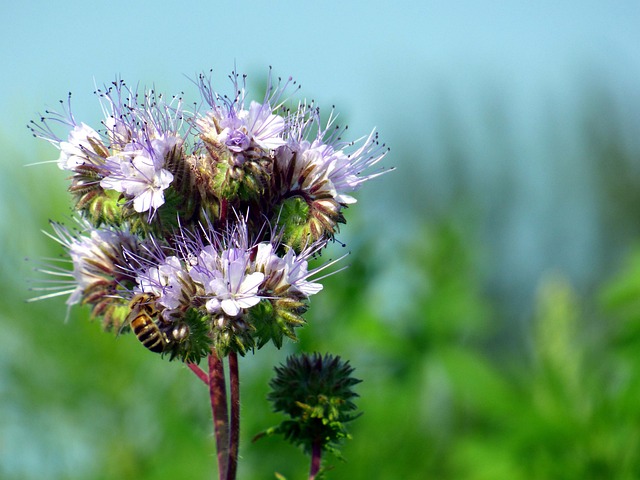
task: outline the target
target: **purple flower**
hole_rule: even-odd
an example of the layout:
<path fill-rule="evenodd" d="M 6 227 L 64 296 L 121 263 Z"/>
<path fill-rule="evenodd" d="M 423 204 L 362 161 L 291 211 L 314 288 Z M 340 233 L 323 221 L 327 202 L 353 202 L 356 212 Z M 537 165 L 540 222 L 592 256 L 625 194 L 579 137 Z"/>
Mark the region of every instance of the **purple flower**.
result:
<path fill-rule="evenodd" d="M 246 127 L 253 141 L 264 150 L 273 150 L 286 143 L 281 137 L 285 127 L 284 117 L 273 114 L 271 108 L 268 103 L 260 104 L 252 100 L 249 110 Z"/>
<path fill-rule="evenodd" d="M 136 277 L 138 285 L 139 292 L 146 293 L 151 293 L 155 295 L 159 304 L 170 310 L 175 310 L 182 306 L 185 299 L 185 295 L 183 295 L 183 287 L 188 284 L 189 280 L 188 273 L 179 259 L 174 256 L 169 256 L 156 266 L 150 267 Z"/>
<path fill-rule="evenodd" d="M 164 192 L 170 185 L 173 180 L 173 174 L 163 168 L 167 154 L 178 144 L 179 139 L 173 136 L 167 137 L 163 136 L 151 140 L 149 147 L 139 150 L 126 150 L 108 158 L 106 164 L 109 173 L 105 177 L 100 183 L 103 188 L 125 193 L 128 197 L 133 199 L 134 210 L 138 212 L 154 211 L 164 204 Z"/>
<path fill-rule="evenodd" d="M 222 96 L 214 92 L 211 86 L 210 79 L 201 75 L 199 79 L 199 86 L 204 99 L 208 103 L 212 110 L 195 122 L 203 135 L 227 146 L 231 151 L 239 154 L 253 147 L 266 151 L 274 150 L 286 143 L 283 137 L 285 132 L 286 122 L 284 118 L 274 112 L 281 106 L 279 100 L 287 85 L 274 87 L 269 79 L 266 96 L 262 103 L 251 100 L 248 111 L 245 107 L 245 85 L 239 86 L 237 73 L 231 76 L 236 95 L 232 99 L 226 96 Z"/>
<path fill-rule="evenodd" d="M 235 152 L 241 152 L 250 148 L 251 138 L 247 133 L 239 129 L 232 130 L 226 129 L 220 134 L 219 138 L 222 142 L 226 144 L 229 149 Z"/>
<path fill-rule="evenodd" d="M 224 104 L 215 108 L 208 114 L 211 118 L 200 119 L 197 123 L 205 135 L 218 141 L 235 153 L 241 153 L 254 146 L 266 151 L 272 150 L 287 143 L 282 137 L 285 127 L 285 121 L 283 117 L 272 113 L 272 110 L 268 103 L 260 104 L 252 101 L 249 110 L 242 109 L 242 103 L 235 102 L 228 105 Z"/>
<path fill-rule="evenodd" d="M 242 310 L 256 305 L 261 299 L 258 290 L 264 278 L 264 274 L 260 272 L 248 272 L 248 253 L 231 261 L 221 261 L 221 270 L 215 271 L 213 276 L 204 289 L 213 295 L 206 303 L 207 310 L 211 313 L 215 313 L 221 310 L 231 317 L 237 316 Z"/>
<path fill-rule="evenodd" d="M 51 238 L 63 246 L 68 252 L 72 266 L 71 270 L 55 265 L 51 265 L 41 271 L 54 276 L 56 285 L 44 288 L 52 293 L 39 297 L 34 300 L 56 296 L 70 294 L 66 302 L 69 307 L 82 302 L 97 304 L 112 296 L 122 280 L 129 277 L 127 270 L 128 263 L 125 257 L 125 251 L 136 251 L 138 247 L 138 240 L 128 232 L 109 229 L 94 229 L 84 222 L 80 221 L 80 225 L 86 233 L 81 236 L 74 236 L 64 225 L 52 223 L 54 234 L 46 234 Z"/>
<path fill-rule="evenodd" d="M 264 273 L 250 271 L 249 251 L 237 248 L 227 249 L 218 254 L 212 246 L 207 246 L 198 254 L 190 273 L 192 280 L 201 284 L 206 298 L 206 308 L 209 313 L 218 313 L 223 312 L 232 318 L 239 315 L 242 309 L 249 308 L 257 304 L 261 299 L 258 290 L 264 278 Z"/>
<path fill-rule="evenodd" d="M 102 143 L 101 137 L 95 130 L 83 123 L 73 128 L 69 134 L 68 140 L 59 142 L 60 155 L 57 162 L 60 169 L 73 171 L 77 167 L 86 163 L 91 163 L 90 156 L 95 155 L 93 146 L 89 139 L 98 144 Z"/>
<path fill-rule="evenodd" d="M 384 144 L 380 145 L 375 130 L 370 134 L 358 149 L 349 153 L 349 149 L 358 142 L 347 143 L 340 140 L 340 136 L 345 130 L 333 130 L 331 134 L 327 133 L 334 119 L 330 119 L 325 129 L 319 127 L 320 122 L 317 112 L 311 111 L 311 121 L 302 114 L 293 115 L 299 125 L 291 127 L 292 134 L 286 147 L 279 148 L 276 152 L 276 165 L 282 171 L 293 171 L 290 176 L 291 182 L 288 186 L 290 190 L 303 190 L 315 198 L 331 198 L 343 205 L 355 203 L 356 199 L 348 194 L 359 188 L 361 184 L 384 173 L 380 171 L 369 174 L 362 173 L 378 163 L 388 151 Z M 315 140 L 305 140 L 314 128 L 318 129 Z M 310 112 L 304 105 L 304 112 Z"/>

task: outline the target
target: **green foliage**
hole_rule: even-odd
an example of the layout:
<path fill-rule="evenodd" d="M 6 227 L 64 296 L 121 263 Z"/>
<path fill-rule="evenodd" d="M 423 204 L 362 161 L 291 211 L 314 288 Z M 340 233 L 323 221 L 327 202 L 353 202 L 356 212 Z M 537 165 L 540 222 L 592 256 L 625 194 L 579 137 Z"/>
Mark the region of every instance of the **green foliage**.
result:
<path fill-rule="evenodd" d="M 623 272 L 602 288 L 601 310 L 593 300 L 581 298 L 561 275 L 541 282 L 527 350 L 504 349 L 490 337 L 497 330 L 495 309 L 484 296 L 469 233 L 457 221 L 446 221 L 423 229 L 419 244 L 410 248 L 412 265 L 420 275 L 414 280 L 422 293 L 396 317 L 386 313 L 375 291 L 383 266 L 371 260 L 370 246 L 364 245 L 349 258 L 350 268 L 325 280 L 326 290 L 315 302 L 300 333 L 303 349 L 328 349 L 350 358 L 364 382 L 358 386 L 359 406 L 367 414 L 349 428 L 354 440 L 344 445 L 343 453 L 347 461 L 326 474 L 328 478 L 370 479 L 535 479 L 636 478 L 640 473 L 640 327 L 640 255 L 634 253 Z M 15 414 L 3 420 L 4 430 L 40 457 L 56 456 L 65 462 L 56 467 L 15 454 L 11 462 L 2 456 L 2 478 L 208 478 L 214 461 L 206 390 L 180 363 L 167 364 L 144 349 L 132 348 L 133 336 L 108 337 L 79 310 L 66 325 L 61 302 L 17 305 L 21 285 L 3 273 L 5 292 L 2 308 L 3 381 L 13 386 L 1 401 L 3 410 Z M 286 342 L 282 353 L 267 348 L 245 358 L 243 392 L 243 435 L 245 439 L 279 420 L 265 406 L 267 377 L 272 366 L 291 350 Z M 287 478 L 303 478 L 309 466 L 297 451 L 273 440 L 243 445 L 240 478 L 272 478 L 275 471 Z"/>

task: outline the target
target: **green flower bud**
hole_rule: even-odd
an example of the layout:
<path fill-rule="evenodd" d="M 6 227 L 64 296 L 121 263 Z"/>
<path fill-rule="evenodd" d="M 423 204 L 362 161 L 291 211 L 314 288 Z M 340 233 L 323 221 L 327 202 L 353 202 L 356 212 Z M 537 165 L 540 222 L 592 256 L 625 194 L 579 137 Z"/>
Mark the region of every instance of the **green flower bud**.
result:
<path fill-rule="evenodd" d="M 79 211 L 83 212 L 93 225 L 98 226 L 102 224 L 117 225 L 122 222 L 122 207 L 119 201 L 120 197 L 119 193 L 112 190 L 104 190 L 99 183 L 102 177 L 97 167 L 88 164 L 78 166 L 75 173 L 71 178 L 71 184 L 68 190 L 73 196 L 75 203 L 75 208 Z"/>
<path fill-rule="evenodd" d="M 234 317 L 229 317 L 225 314 L 221 314 L 216 317 L 209 320 L 212 325 L 211 333 L 213 345 L 217 353 L 222 357 L 226 356 L 232 351 L 244 356 L 247 352 L 255 347 L 255 340 L 253 336 L 254 327 L 248 323 L 244 316 Z"/>
<path fill-rule="evenodd" d="M 128 302 L 120 298 L 115 298 L 107 294 L 111 289 L 101 289 L 95 288 L 93 292 L 88 292 L 81 303 L 91 305 L 91 315 L 92 319 L 101 319 L 103 328 L 107 331 L 120 332 L 122 328 L 126 323 L 127 318 L 129 314 Z"/>
<path fill-rule="evenodd" d="M 355 414 L 356 406 L 352 400 L 358 396 L 351 388 L 362 381 L 351 377 L 353 370 L 348 361 L 344 361 L 338 356 L 314 354 L 297 355 L 288 357 L 285 364 L 275 368 L 276 376 L 270 383 L 271 390 L 268 397 L 273 406 L 274 411 L 286 414 L 289 419 L 259 435 L 256 439 L 264 435 L 282 434 L 286 440 L 303 448 L 306 453 L 311 453 L 313 445 L 318 445 L 323 449 L 338 455 L 337 447 L 342 440 L 350 437 L 344 424 L 356 418 L 361 414 Z"/>

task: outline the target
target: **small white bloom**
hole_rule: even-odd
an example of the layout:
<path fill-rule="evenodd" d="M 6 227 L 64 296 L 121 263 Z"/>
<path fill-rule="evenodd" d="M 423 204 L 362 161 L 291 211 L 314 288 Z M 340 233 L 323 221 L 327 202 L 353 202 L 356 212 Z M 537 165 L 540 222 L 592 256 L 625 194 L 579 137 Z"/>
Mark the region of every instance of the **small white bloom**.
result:
<path fill-rule="evenodd" d="M 156 170 L 153 159 L 145 155 L 137 155 L 130 164 L 123 164 L 123 170 L 127 178 L 122 181 L 122 187 L 125 193 L 133 197 L 134 210 L 141 213 L 151 210 L 155 210 L 165 203 L 164 190 L 169 187 L 173 180 L 173 176 L 168 170 L 162 169 Z"/>
<path fill-rule="evenodd" d="M 254 261 L 254 269 L 265 274 L 264 287 L 276 296 L 284 295 L 288 292 L 293 292 L 307 297 L 319 293 L 323 287 L 320 283 L 307 281 L 308 277 L 312 275 L 317 271 L 309 272 L 307 259 L 313 250 L 305 250 L 300 255 L 296 255 L 293 249 L 289 249 L 283 257 L 279 257 L 271 243 L 260 243 L 256 250 Z"/>
<path fill-rule="evenodd" d="M 69 254 L 73 264 L 73 276 L 77 285 L 71 296 L 67 300 L 67 304 L 72 305 L 80 302 L 87 288 L 95 282 L 101 281 L 103 277 L 103 273 L 100 269 L 95 267 L 95 265 L 107 265 L 112 266 L 113 264 L 109 254 L 118 244 L 118 234 L 107 230 L 92 230 L 89 237 L 82 237 L 70 239 Z"/>
<path fill-rule="evenodd" d="M 149 268 L 144 275 L 139 275 L 137 279 L 140 291 L 146 293 L 151 293 L 158 297 L 158 303 L 169 309 L 176 309 L 181 306 L 182 298 L 182 288 L 188 275 L 178 258 L 174 256 L 170 256 L 165 259 L 163 263 L 156 267 Z"/>
<path fill-rule="evenodd" d="M 256 270 L 264 273 L 268 277 L 273 273 L 280 271 L 284 268 L 284 261 L 276 255 L 272 244 L 267 242 L 263 242 L 257 245 L 254 262 Z"/>
<path fill-rule="evenodd" d="M 107 159 L 106 165 L 110 172 L 101 182 L 101 187 L 124 193 L 133 198 L 134 210 L 138 212 L 154 211 L 165 203 L 164 192 L 173 181 L 173 174 L 167 170 L 163 168 L 165 157 L 174 146 L 179 142 L 179 138 L 162 136 L 152 140 L 150 149 L 140 149 L 134 150 L 132 144 L 129 149 Z"/>
<path fill-rule="evenodd" d="M 264 279 L 264 274 L 260 272 L 247 273 L 248 259 L 248 252 L 242 252 L 238 249 L 230 249 L 223 252 L 218 259 L 218 270 L 209 271 L 209 278 L 205 285 L 205 292 L 211 296 L 205 306 L 210 313 L 218 313 L 222 310 L 228 316 L 235 317 L 239 315 L 242 309 L 254 307 L 260 301 L 259 288 Z"/>
<path fill-rule="evenodd" d="M 264 150 L 273 150 L 287 143 L 281 138 L 285 127 L 285 122 L 283 117 L 273 114 L 269 105 L 252 101 L 249 109 L 247 121 L 247 129 L 252 140 Z"/>
<path fill-rule="evenodd" d="M 128 232 L 121 232 L 105 229 L 93 229 L 81 222 L 82 226 L 87 228 L 88 235 L 77 237 L 71 234 L 67 228 L 58 224 L 52 224 L 55 234 L 49 236 L 57 241 L 67 249 L 73 265 L 73 270 L 69 272 L 61 270 L 52 274 L 64 277 L 69 277 L 73 279 L 70 283 L 75 288 L 68 290 L 63 290 L 58 294 L 71 293 L 66 302 L 69 306 L 79 303 L 85 299 L 88 292 L 102 289 L 111 282 L 116 283 L 116 278 L 125 263 L 122 253 L 124 249 L 135 250 L 135 240 Z"/>
<path fill-rule="evenodd" d="M 59 141 L 60 155 L 57 161 L 60 169 L 65 170 L 73 170 L 79 166 L 89 162 L 89 154 L 95 152 L 88 139 L 90 138 L 97 142 L 102 143 L 99 134 L 92 128 L 82 123 L 73 128 L 68 137 L 68 141 Z"/>
<path fill-rule="evenodd" d="M 291 287 L 307 297 L 319 293 L 324 287 L 319 283 L 306 281 L 310 274 L 308 271 L 308 262 L 301 256 L 296 256 L 296 255 L 293 249 L 289 249 L 283 259 L 285 264 L 286 280 Z"/>

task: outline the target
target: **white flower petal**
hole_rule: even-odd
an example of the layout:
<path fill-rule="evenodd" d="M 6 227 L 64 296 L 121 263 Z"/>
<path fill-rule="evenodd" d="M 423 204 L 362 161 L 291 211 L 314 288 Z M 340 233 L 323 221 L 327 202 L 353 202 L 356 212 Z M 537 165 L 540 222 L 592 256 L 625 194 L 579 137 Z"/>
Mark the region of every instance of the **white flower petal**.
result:
<path fill-rule="evenodd" d="M 211 298 L 206 302 L 205 306 L 206 308 L 209 313 L 217 313 L 220 311 L 221 307 L 220 301 L 216 298 Z"/>
<path fill-rule="evenodd" d="M 241 308 L 235 300 L 231 299 L 223 299 L 220 304 L 223 311 L 228 315 L 232 317 L 237 316 L 240 312 Z"/>
<path fill-rule="evenodd" d="M 261 298 L 257 296 L 250 296 L 252 297 L 235 298 L 235 303 L 241 308 L 250 308 L 254 306 L 260 302 Z"/>
<path fill-rule="evenodd" d="M 238 293 L 245 295 L 252 295 L 256 294 L 260 285 L 264 279 L 264 274 L 260 272 L 255 272 L 246 276 L 239 287 Z"/>

